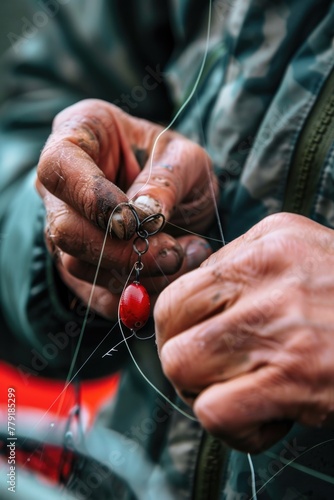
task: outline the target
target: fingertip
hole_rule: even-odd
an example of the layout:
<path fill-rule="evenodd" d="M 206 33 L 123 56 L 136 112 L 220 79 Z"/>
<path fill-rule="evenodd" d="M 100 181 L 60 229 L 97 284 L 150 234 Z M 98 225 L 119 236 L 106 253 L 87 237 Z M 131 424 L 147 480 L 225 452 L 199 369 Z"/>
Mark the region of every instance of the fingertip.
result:
<path fill-rule="evenodd" d="M 157 271 L 161 274 L 172 275 L 178 272 L 182 266 L 184 258 L 184 253 L 182 248 L 176 240 L 173 244 L 167 244 L 162 247 L 156 257 Z"/>
<path fill-rule="evenodd" d="M 111 216 L 109 216 L 109 228 L 111 235 L 115 235 L 118 239 L 128 241 L 133 237 L 136 231 L 136 220 L 134 216 L 133 212 L 127 203 L 121 202 L 112 212 Z M 105 220 L 102 216 L 99 226 L 104 228 Z"/>
<path fill-rule="evenodd" d="M 197 238 L 191 240 L 185 249 L 185 258 L 188 272 L 197 268 L 211 255 L 212 251 L 211 247 L 206 241 L 202 239 Z"/>
<path fill-rule="evenodd" d="M 189 359 L 186 353 L 187 344 L 181 336 L 175 336 L 177 337 L 170 338 L 164 343 L 160 350 L 160 359 L 163 371 L 166 376 L 176 388 L 183 387 L 189 366 Z"/>
<path fill-rule="evenodd" d="M 147 169 L 144 169 L 137 177 L 127 192 L 127 194 L 133 203 L 141 209 L 147 214 L 162 213 L 166 218 L 168 220 L 175 209 L 180 200 L 178 202 L 178 193 L 183 191 L 179 183 L 177 183 L 175 179 L 170 179 L 170 173 L 162 173 L 154 172 L 154 175 L 150 173 Z"/>
<path fill-rule="evenodd" d="M 217 406 L 217 400 L 215 396 L 212 400 L 212 392 L 214 388 L 212 386 L 211 388 L 204 390 L 195 400 L 193 408 L 194 412 L 204 428 L 213 435 L 217 435 L 224 436 L 224 420 L 223 416 L 220 411 L 220 405 Z"/>

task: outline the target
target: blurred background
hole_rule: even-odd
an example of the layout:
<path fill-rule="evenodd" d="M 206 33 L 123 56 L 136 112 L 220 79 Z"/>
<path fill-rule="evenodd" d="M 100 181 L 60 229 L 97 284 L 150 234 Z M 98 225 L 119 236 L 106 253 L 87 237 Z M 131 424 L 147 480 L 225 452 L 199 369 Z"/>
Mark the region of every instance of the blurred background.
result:
<path fill-rule="evenodd" d="M 0 57 L 4 51 L 8 49 L 11 45 L 8 35 L 11 32 L 19 36 L 21 35 L 22 27 L 22 17 L 29 13 L 29 9 L 27 0 L 1 0 L 0 5 Z"/>
<path fill-rule="evenodd" d="M 27 0 L 0 0 L 0 63 L 4 53 L 12 46 L 12 43 L 9 34 L 12 33 L 20 37 L 22 34 L 22 28 L 23 24 L 22 17 L 29 17 L 29 13 L 31 12 L 30 2 Z M 0 103 L 2 99 L 2 92 L 0 88 Z"/>

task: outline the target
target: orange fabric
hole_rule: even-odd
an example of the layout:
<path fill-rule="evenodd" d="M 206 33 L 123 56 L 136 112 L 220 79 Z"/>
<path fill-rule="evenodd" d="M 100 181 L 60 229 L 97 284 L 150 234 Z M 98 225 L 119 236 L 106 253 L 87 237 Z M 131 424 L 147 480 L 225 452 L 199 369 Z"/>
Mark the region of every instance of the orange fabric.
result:
<path fill-rule="evenodd" d="M 0 361 L 0 379 L 1 383 L 0 400 L 0 408 L 6 416 L 8 397 L 15 397 L 16 423 L 20 414 L 24 416 L 24 410 L 43 410 L 52 420 L 53 416 L 67 418 L 70 411 L 76 403 L 74 391 L 71 385 L 64 391 L 64 381 L 54 381 L 32 376 L 23 378 L 18 369 Z M 67 476 L 71 470 L 71 457 L 67 457 L 64 463 L 62 447 L 48 445 L 29 450 L 16 449 L 16 463 L 22 467 L 37 474 L 40 480 L 45 481 L 50 485 L 58 483 L 60 479 L 60 469 L 62 477 Z M 84 411 L 86 423 L 89 427 L 92 422 L 99 408 L 107 401 L 115 395 L 118 386 L 119 376 L 114 375 L 103 379 L 83 382 L 80 385 L 80 405 Z M 7 451 L 6 445 L 0 442 L 0 459 L 2 447 Z M 7 388 L 12 388 L 16 391 L 8 393 Z"/>
<path fill-rule="evenodd" d="M 73 391 L 73 387 L 69 386 L 64 392 L 64 381 L 55 381 L 33 376 L 24 379 L 18 370 L 4 362 L 0 362 L 0 377 L 2 390 L 0 392 L 0 407 L 7 408 L 7 388 L 11 387 L 15 389 L 16 403 L 16 410 L 27 408 L 39 409 L 51 412 L 60 416 L 67 416 L 69 410 L 75 402 Z M 89 412 L 89 421 L 91 422 L 99 408 L 108 400 L 114 396 L 117 390 L 119 379 L 118 374 L 101 379 L 86 381 L 80 383 L 80 404 Z"/>

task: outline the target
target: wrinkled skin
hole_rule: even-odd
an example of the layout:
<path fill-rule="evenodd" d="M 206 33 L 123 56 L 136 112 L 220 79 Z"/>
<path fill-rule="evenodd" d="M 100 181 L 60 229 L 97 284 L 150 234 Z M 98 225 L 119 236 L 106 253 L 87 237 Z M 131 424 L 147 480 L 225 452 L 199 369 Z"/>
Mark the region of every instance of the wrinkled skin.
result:
<path fill-rule="evenodd" d="M 287 432 L 294 421 L 307 426 L 333 426 L 334 402 L 334 237 L 333 231 L 303 217 L 290 214 L 276 214 L 265 219 L 239 238 L 209 257 L 200 268 L 180 278 L 162 292 L 155 306 L 156 335 L 163 369 L 179 393 L 193 408 L 202 425 L 210 432 L 222 438 L 231 446 L 245 452 L 260 452 L 273 444 Z"/>
<path fill-rule="evenodd" d="M 198 233 L 204 232 L 215 214 L 211 195 L 217 192 L 217 182 L 212 172 L 210 159 L 202 148 L 177 134 L 169 131 L 161 135 L 154 149 L 155 140 L 162 131 L 160 126 L 130 116 L 111 104 L 97 100 L 86 100 L 68 108 L 59 114 L 54 121 L 53 130 L 42 152 L 37 172 L 38 178 L 36 186 L 45 203 L 47 224 L 45 231 L 47 247 L 54 257 L 62 280 L 79 298 L 88 302 L 106 232 L 110 232 L 111 237 L 106 238 L 100 270 L 97 277 L 96 286 L 91 307 L 108 319 L 116 320 L 120 295 L 137 258 L 132 245 L 136 227 L 134 216 L 127 203 L 131 201 L 141 219 L 152 213 L 162 212 L 169 222 Z M 157 295 L 171 281 L 185 272 L 198 266 L 211 252 L 204 239 L 194 236 L 172 236 L 174 226 L 166 224 L 164 231 L 149 238 L 149 250 L 143 257 L 144 268 L 141 274 L 141 281 L 147 287 L 153 305 Z M 140 152 L 140 158 L 147 161 L 140 165 L 135 152 Z M 152 152 L 154 165 L 151 170 Z M 150 230 L 156 229 L 152 222 Z"/>

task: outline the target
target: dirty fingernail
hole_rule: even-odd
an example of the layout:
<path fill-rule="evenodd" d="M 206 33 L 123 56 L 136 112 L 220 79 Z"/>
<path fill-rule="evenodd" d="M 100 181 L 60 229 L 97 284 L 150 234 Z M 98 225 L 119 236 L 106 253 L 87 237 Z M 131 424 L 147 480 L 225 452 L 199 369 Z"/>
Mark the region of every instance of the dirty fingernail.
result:
<path fill-rule="evenodd" d="M 120 239 L 124 240 L 128 240 L 132 238 L 135 233 L 136 227 L 136 220 L 135 220 L 132 212 L 126 204 L 124 204 L 119 207 L 113 214 L 110 221 L 110 232 L 116 236 Z"/>
<path fill-rule="evenodd" d="M 186 249 L 186 253 L 187 265 L 188 269 L 191 270 L 197 268 L 202 262 L 208 258 L 211 253 L 211 248 L 208 243 L 195 241 L 190 243 Z"/>

